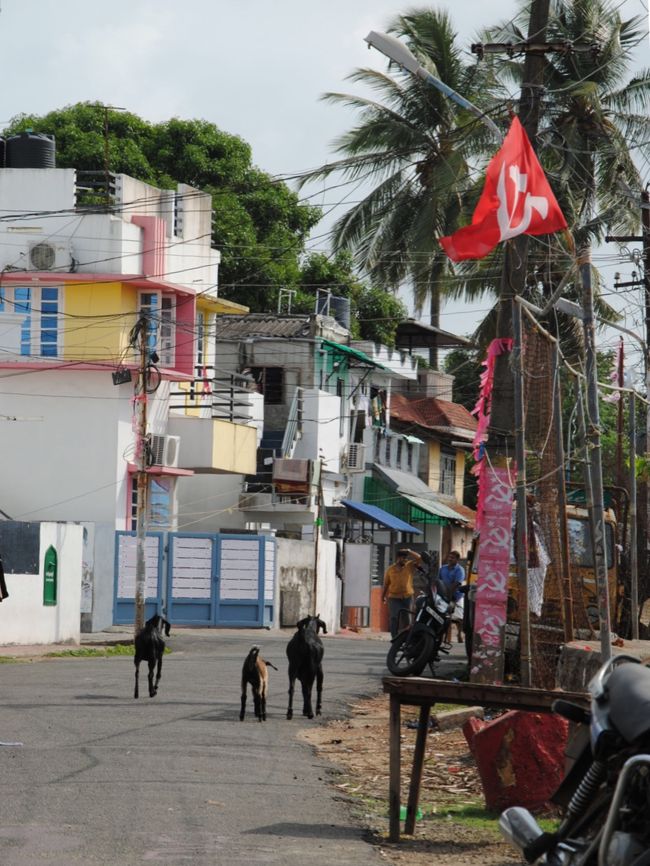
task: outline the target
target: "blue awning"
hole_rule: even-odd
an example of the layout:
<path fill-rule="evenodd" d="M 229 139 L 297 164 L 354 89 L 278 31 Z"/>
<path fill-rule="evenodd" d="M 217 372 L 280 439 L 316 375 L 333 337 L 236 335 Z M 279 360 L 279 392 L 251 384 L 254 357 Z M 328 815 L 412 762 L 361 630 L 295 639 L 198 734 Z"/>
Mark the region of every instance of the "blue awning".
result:
<path fill-rule="evenodd" d="M 409 524 L 377 506 L 355 501 L 345 499 L 341 501 L 346 508 L 361 519 L 372 521 L 392 530 L 421 534 L 421 530 Z"/>

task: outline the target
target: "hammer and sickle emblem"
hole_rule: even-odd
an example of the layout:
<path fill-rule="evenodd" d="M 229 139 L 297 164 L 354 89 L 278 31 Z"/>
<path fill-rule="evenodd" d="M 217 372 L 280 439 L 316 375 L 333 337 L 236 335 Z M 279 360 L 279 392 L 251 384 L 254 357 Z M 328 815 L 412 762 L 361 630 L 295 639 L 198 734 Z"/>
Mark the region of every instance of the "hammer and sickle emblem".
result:
<path fill-rule="evenodd" d="M 485 544 L 498 549 L 510 549 L 510 532 L 505 527 L 495 527 L 490 529 L 485 540 Z"/>
<path fill-rule="evenodd" d="M 491 488 L 485 499 L 485 504 L 498 505 L 510 505 L 512 492 L 510 487 L 500 483 L 498 483 Z"/>
<path fill-rule="evenodd" d="M 511 209 L 508 208 L 508 195 L 505 176 L 506 166 L 504 161 L 501 167 L 497 187 L 497 195 L 499 199 L 499 206 L 497 212 L 497 218 L 500 231 L 500 240 L 503 241 L 524 233 L 528 230 L 533 214 L 533 210 L 537 211 L 543 219 L 547 217 L 549 204 L 548 199 L 543 196 L 535 196 L 526 192 L 528 181 L 528 175 L 521 172 L 517 165 L 509 165 L 509 179 L 514 186 L 514 195 Z M 521 195 L 525 195 L 523 206 L 523 214 L 520 223 L 513 226 L 513 220 Z"/>
<path fill-rule="evenodd" d="M 507 577 L 503 572 L 496 570 L 488 572 L 485 576 L 481 578 L 477 584 L 477 593 L 488 591 L 496 593 L 505 593 L 507 589 Z"/>

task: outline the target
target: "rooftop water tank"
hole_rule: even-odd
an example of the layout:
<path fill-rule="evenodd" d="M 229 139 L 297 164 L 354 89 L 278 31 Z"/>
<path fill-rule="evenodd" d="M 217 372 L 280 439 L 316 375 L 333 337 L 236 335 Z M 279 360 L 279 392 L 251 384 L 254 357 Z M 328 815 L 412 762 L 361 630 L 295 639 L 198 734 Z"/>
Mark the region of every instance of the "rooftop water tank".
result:
<path fill-rule="evenodd" d="M 351 307 L 349 298 L 337 296 L 330 296 L 329 314 L 341 325 L 346 329 L 350 331 L 351 319 Z"/>
<path fill-rule="evenodd" d="M 30 131 L 25 131 L 10 137 L 6 141 L 6 168 L 55 168 L 55 136 L 39 133 L 34 133 Z"/>

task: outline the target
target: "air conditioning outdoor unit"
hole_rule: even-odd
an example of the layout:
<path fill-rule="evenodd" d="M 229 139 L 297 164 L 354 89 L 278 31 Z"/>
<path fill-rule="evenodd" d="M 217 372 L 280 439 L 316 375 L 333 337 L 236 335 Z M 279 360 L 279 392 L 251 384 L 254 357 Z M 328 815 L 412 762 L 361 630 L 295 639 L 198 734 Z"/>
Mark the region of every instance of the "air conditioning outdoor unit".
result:
<path fill-rule="evenodd" d="M 154 435 L 151 436 L 150 446 L 151 452 L 151 464 L 169 467 L 177 467 L 179 462 L 180 440 L 180 436 L 166 435 Z"/>
<path fill-rule="evenodd" d="M 45 271 L 56 270 L 62 272 L 66 272 L 71 270 L 73 263 L 71 249 L 69 244 L 56 243 L 49 241 L 40 241 L 29 245 L 28 252 L 28 265 L 29 269 L 39 271 Z"/>
<path fill-rule="evenodd" d="M 347 464 L 347 468 L 349 472 L 363 472 L 365 469 L 365 446 L 360 443 L 351 443 L 348 445 Z"/>

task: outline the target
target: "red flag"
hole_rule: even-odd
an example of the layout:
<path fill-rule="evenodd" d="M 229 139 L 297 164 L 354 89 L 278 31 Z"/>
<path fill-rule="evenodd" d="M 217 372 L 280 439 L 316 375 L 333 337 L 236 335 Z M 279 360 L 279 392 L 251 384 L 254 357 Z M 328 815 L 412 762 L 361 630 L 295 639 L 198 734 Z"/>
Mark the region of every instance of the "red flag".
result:
<path fill-rule="evenodd" d="M 473 215 L 471 224 L 458 230 L 452 235 L 438 240 L 448 256 L 454 261 L 483 258 L 491 252 L 498 243 L 522 234 L 536 235 L 552 233 L 566 228 L 567 224 L 526 133 L 516 115 L 501 147 L 488 165 L 484 189 Z"/>

